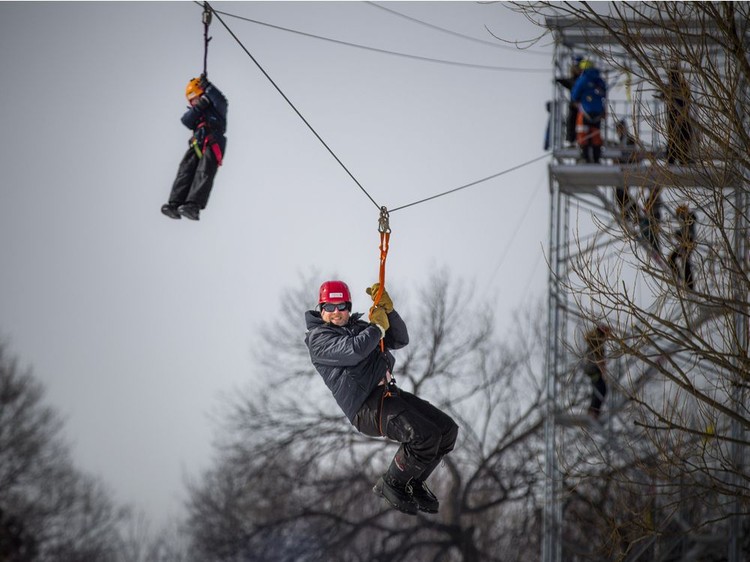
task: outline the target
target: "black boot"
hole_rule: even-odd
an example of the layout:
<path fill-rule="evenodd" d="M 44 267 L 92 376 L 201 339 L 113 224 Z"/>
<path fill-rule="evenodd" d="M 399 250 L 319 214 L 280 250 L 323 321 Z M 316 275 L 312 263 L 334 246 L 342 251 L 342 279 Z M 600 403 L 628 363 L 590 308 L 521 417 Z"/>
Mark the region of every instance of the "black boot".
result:
<path fill-rule="evenodd" d="M 166 203 L 161 208 L 161 212 L 170 218 L 175 219 L 181 219 L 181 216 L 178 211 L 176 206 Z"/>
<path fill-rule="evenodd" d="M 200 210 L 196 204 L 191 202 L 188 202 L 179 206 L 177 210 L 183 216 L 189 219 L 197 221 L 199 218 Z"/>
<path fill-rule="evenodd" d="M 439 501 L 427 486 L 425 482 L 413 477 L 407 485 L 407 491 L 409 491 L 419 510 L 428 513 L 437 513 L 439 509 Z"/>
<path fill-rule="evenodd" d="M 415 515 L 418 511 L 418 506 L 411 493 L 411 488 L 407 489 L 407 484 L 392 479 L 387 472 L 380 477 L 373 488 L 373 492 L 382 497 L 394 508 L 406 514 Z"/>
<path fill-rule="evenodd" d="M 417 502 L 412 498 L 411 489 L 408 488 L 408 484 L 411 479 L 422 472 L 424 468 L 417 466 L 407 466 L 403 459 L 403 445 L 396 454 L 388 469 L 385 473 L 378 481 L 373 488 L 373 492 L 381 496 L 393 507 L 398 510 L 408 514 L 416 514 L 418 510 Z"/>

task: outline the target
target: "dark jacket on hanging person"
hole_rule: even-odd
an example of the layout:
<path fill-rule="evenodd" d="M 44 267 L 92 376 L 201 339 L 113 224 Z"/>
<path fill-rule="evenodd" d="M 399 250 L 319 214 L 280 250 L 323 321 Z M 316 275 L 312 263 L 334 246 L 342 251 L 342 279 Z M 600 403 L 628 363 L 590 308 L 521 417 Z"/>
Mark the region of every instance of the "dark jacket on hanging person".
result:
<path fill-rule="evenodd" d="M 596 379 L 602 376 L 606 359 L 605 348 L 607 337 L 604 331 L 599 327 L 595 327 L 584 335 L 584 339 L 587 345 L 583 366 L 584 373 L 588 376 Z"/>
<path fill-rule="evenodd" d="M 407 345 L 409 341 L 408 331 L 404 322 L 395 310 L 387 314 L 390 326 L 383 339 L 385 347 L 384 353 L 380 350 L 381 331 L 377 326 L 361 319 L 362 313 L 353 313 L 345 327 L 324 322 L 319 312 L 311 309 L 305 313 L 307 330 L 305 340 L 313 364 L 332 393 L 339 406 L 352 424 L 356 415 L 368 397 L 386 377 L 386 372 L 392 372 L 395 360 L 389 349 L 398 349 Z"/>
<path fill-rule="evenodd" d="M 214 144 L 218 149 L 217 159 L 220 166 L 226 146 L 226 136 L 228 101 L 221 91 L 209 81 L 198 103 L 190 108 L 183 114 L 181 121 L 185 126 L 193 131 L 191 142 L 195 139 L 198 148 L 204 151 L 210 147 L 215 151 Z"/>

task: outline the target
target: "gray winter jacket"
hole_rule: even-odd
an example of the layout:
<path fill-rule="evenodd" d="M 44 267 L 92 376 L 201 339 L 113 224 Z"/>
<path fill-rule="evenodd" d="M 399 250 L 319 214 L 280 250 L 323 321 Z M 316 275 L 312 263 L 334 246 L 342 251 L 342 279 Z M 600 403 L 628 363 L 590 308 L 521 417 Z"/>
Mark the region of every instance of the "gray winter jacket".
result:
<path fill-rule="evenodd" d="M 388 313 L 389 326 L 384 339 L 385 353 L 381 352 L 379 344 L 381 337 L 380 328 L 361 319 L 362 313 L 353 313 L 348 324 L 344 326 L 337 326 L 323 321 L 319 311 L 310 310 L 305 313 L 307 329 L 305 340 L 313 364 L 332 393 L 338 404 L 351 422 L 367 398 L 385 376 L 387 370 L 392 371 L 395 360 L 388 350 L 402 348 L 408 344 L 409 338 L 405 323 L 396 311 Z"/>

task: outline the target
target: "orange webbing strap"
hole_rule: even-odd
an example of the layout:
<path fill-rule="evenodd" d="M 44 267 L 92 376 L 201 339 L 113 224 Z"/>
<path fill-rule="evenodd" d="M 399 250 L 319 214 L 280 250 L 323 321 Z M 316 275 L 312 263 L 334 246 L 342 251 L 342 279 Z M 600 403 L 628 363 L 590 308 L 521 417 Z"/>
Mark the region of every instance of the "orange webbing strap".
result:
<path fill-rule="evenodd" d="M 384 205 L 381 209 L 378 229 L 380 233 L 380 256 L 379 279 L 379 287 L 377 292 L 373 299 L 374 306 L 378 306 L 385 287 L 385 267 L 389 245 L 390 231 L 388 211 Z M 381 352 L 384 352 L 384 341 L 382 338 L 380 341 Z"/>
<path fill-rule="evenodd" d="M 380 256 L 379 279 L 379 289 L 373 297 L 373 308 L 378 306 L 385 288 L 385 267 L 389 245 L 390 233 L 389 218 L 387 209 L 383 206 L 381 209 L 378 228 L 380 235 Z M 390 383 L 387 379 L 384 385 L 383 394 L 381 395 L 380 404 L 378 415 L 378 427 L 380 434 L 384 436 L 383 425 L 383 407 L 385 398 L 392 396 L 393 394 L 390 389 Z M 380 339 L 380 346 L 381 352 L 385 353 L 384 343 L 384 339 Z"/>

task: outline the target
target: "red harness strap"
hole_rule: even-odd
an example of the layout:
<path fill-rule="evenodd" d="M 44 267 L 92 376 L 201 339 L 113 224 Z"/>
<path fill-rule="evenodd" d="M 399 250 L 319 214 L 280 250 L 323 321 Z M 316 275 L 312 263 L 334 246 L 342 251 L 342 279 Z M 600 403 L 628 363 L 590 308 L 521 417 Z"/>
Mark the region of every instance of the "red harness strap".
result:
<path fill-rule="evenodd" d="M 217 143 L 213 142 L 210 146 L 215 156 L 217 161 L 217 165 L 220 166 L 222 165 L 223 157 L 223 155 L 220 147 Z"/>
<path fill-rule="evenodd" d="M 207 148 L 211 149 L 217 161 L 217 166 L 221 166 L 223 162 L 223 154 L 220 146 L 214 141 L 210 132 L 206 132 L 203 142 L 202 147 L 198 148 L 197 142 L 194 142 L 193 146 L 199 158 L 201 158 L 205 152 Z M 201 121 L 198 125 L 198 129 L 206 127 L 206 121 Z"/>

